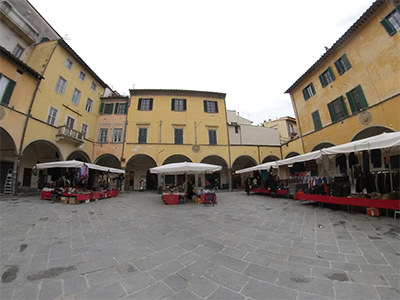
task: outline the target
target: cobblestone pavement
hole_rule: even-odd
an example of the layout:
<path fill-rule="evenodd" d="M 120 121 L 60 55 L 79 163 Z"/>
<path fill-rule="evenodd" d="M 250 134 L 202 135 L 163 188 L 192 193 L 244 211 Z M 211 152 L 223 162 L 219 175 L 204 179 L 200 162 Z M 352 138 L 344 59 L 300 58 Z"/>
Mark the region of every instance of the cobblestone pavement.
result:
<path fill-rule="evenodd" d="M 215 207 L 193 204 L 166 206 L 158 194 L 135 192 L 104 200 L 76 205 L 54 203 L 34 197 L 12 198 L 0 200 L 1 231 L 0 268 L 2 277 L 0 299 L 230 299 L 400 299 L 400 221 L 385 217 L 368 217 L 365 212 L 353 213 L 310 205 L 303 205 L 296 201 L 257 195 L 248 196 L 243 192 L 218 192 L 218 203 Z"/>

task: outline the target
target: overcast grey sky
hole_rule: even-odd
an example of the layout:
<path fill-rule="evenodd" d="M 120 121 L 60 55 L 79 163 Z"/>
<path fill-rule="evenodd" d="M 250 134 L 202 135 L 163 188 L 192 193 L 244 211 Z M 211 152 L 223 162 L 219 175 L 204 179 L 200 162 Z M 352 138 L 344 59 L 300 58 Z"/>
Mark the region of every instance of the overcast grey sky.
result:
<path fill-rule="evenodd" d="M 119 93 L 128 95 L 133 86 L 138 89 L 180 89 L 221 92 L 227 94 L 226 99 L 227 108 L 239 112 L 241 116 L 250 119 L 255 126 L 265 120 L 294 115 L 289 95 L 283 93 L 325 53 L 325 47 L 331 47 L 374 1 L 372 0 L 302 0 L 275 1 L 271 0 L 204 0 L 200 1 L 164 0 L 70 0 L 61 2 L 52 0 L 28 0 L 60 35 L 68 37 L 67 41 L 74 50 L 96 73 L 100 78 Z"/>

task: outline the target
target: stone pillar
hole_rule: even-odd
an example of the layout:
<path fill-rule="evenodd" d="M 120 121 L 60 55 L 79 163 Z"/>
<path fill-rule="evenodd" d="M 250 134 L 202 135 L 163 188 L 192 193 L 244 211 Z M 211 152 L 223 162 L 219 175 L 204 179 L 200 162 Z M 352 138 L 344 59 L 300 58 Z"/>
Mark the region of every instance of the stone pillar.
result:
<path fill-rule="evenodd" d="M 18 169 L 20 160 L 20 156 L 17 154 L 15 154 L 14 157 L 13 173 L 12 176 L 12 194 L 15 195 L 16 195 L 18 191 L 17 188 Z"/>

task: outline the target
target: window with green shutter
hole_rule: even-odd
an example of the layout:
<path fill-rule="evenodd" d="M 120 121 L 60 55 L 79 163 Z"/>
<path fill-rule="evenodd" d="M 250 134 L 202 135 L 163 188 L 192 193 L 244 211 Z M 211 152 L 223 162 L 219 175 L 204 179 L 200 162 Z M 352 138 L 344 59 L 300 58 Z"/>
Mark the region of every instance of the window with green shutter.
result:
<path fill-rule="evenodd" d="M 348 117 L 348 113 L 343 96 L 340 96 L 340 97 L 329 103 L 328 102 L 328 107 L 331 118 L 331 119 L 333 123 L 344 119 L 347 117 Z"/>
<path fill-rule="evenodd" d="M 101 107 L 100 113 L 103 114 L 111 114 L 113 113 L 114 103 L 103 103 L 102 102 Z"/>
<path fill-rule="evenodd" d="M 368 108 L 368 104 L 362 89 L 361 84 L 354 89 L 347 93 L 346 94 L 352 113 L 354 114 L 358 112 L 362 111 Z"/>
<path fill-rule="evenodd" d="M 204 100 L 204 112 L 214 113 L 218 113 L 218 103 L 219 102 L 215 101 Z"/>
<path fill-rule="evenodd" d="M 319 111 L 317 110 L 312 113 L 312 118 L 314 125 L 314 129 L 317 130 L 321 129 L 322 127 L 321 119 L 320 118 Z"/>
<path fill-rule="evenodd" d="M 139 98 L 138 103 L 138 110 L 152 110 L 153 104 L 153 98 Z"/>
<path fill-rule="evenodd" d="M 395 10 L 394 10 L 381 21 L 382 26 L 383 26 L 390 36 L 391 36 L 400 31 L 400 4 L 398 4 Z"/>
<path fill-rule="evenodd" d="M 175 99 L 175 98 L 171 100 L 171 110 L 174 111 L 186 111 L 186 99 Z"/>
<path fill-rule="evenodd" d="M 127 103 L 116 103 L 115 106 L 114 114 L 126 114 L 127 112 Z"/>
<path fill-rule="evenodd" d="M 319 77 L 322 87 L 328 86 L 327 85 L 335 80 L 335 77 L 331 68 L 332 67 L 328 67 L 328 69 L 322 73 Z"/>
<path fill-rule="evenodd" d="M 339 75 L 341 75 L 350 69 L 352 66 L 346 54 L 345 54 L 342 56 L 334 63 Z"/>
<path fill-rule="evenodd" d="M 315 90 L 313 84 L 314 83 L 310 83 L 309 85 L 302 90 L 303 94 L 305 100 L 307 100 L 314 95 L 315 95 Z"/>
<path fill-rule="evenodd" d="M 0 100 L 1 104 L 6 105 L 8 105 L 10 101 L 11 96 L 13 92 L 16 82 L 6 77 L 1 73 L 0 74 Z"/>

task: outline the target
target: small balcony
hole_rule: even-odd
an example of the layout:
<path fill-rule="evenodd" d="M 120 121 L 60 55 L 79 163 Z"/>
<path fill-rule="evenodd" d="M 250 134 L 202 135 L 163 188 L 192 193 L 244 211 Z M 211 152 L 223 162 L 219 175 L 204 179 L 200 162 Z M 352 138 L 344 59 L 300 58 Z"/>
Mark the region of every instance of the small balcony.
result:
<path fill-rule="evenodd" d="M 297 128 L 293 128 L 289 129 L 289 136 L 292 137 L 293 137 L 297 136 L 299 132 Z"/>
<path fill-rule="evenodd" d="M 21 38 L 29 45 L 35 42 L 39 36 L 39 33 L 19 14 L 11 5 L 8 1 L 3 1 L 0 5 L 0 19 L 15 31 L 16 31 Z"/>
<path fill-rule="evenodd" d="M 56 139 L 56 141 L 58 141 L 62 139 L 65 139 L 73 141 L 79 145 L 83 144 L 84 143 L 83 134 L 80 132 L 71 128 L 67 127 L 66 125 L 62 125 L 57 128 Z"/>

